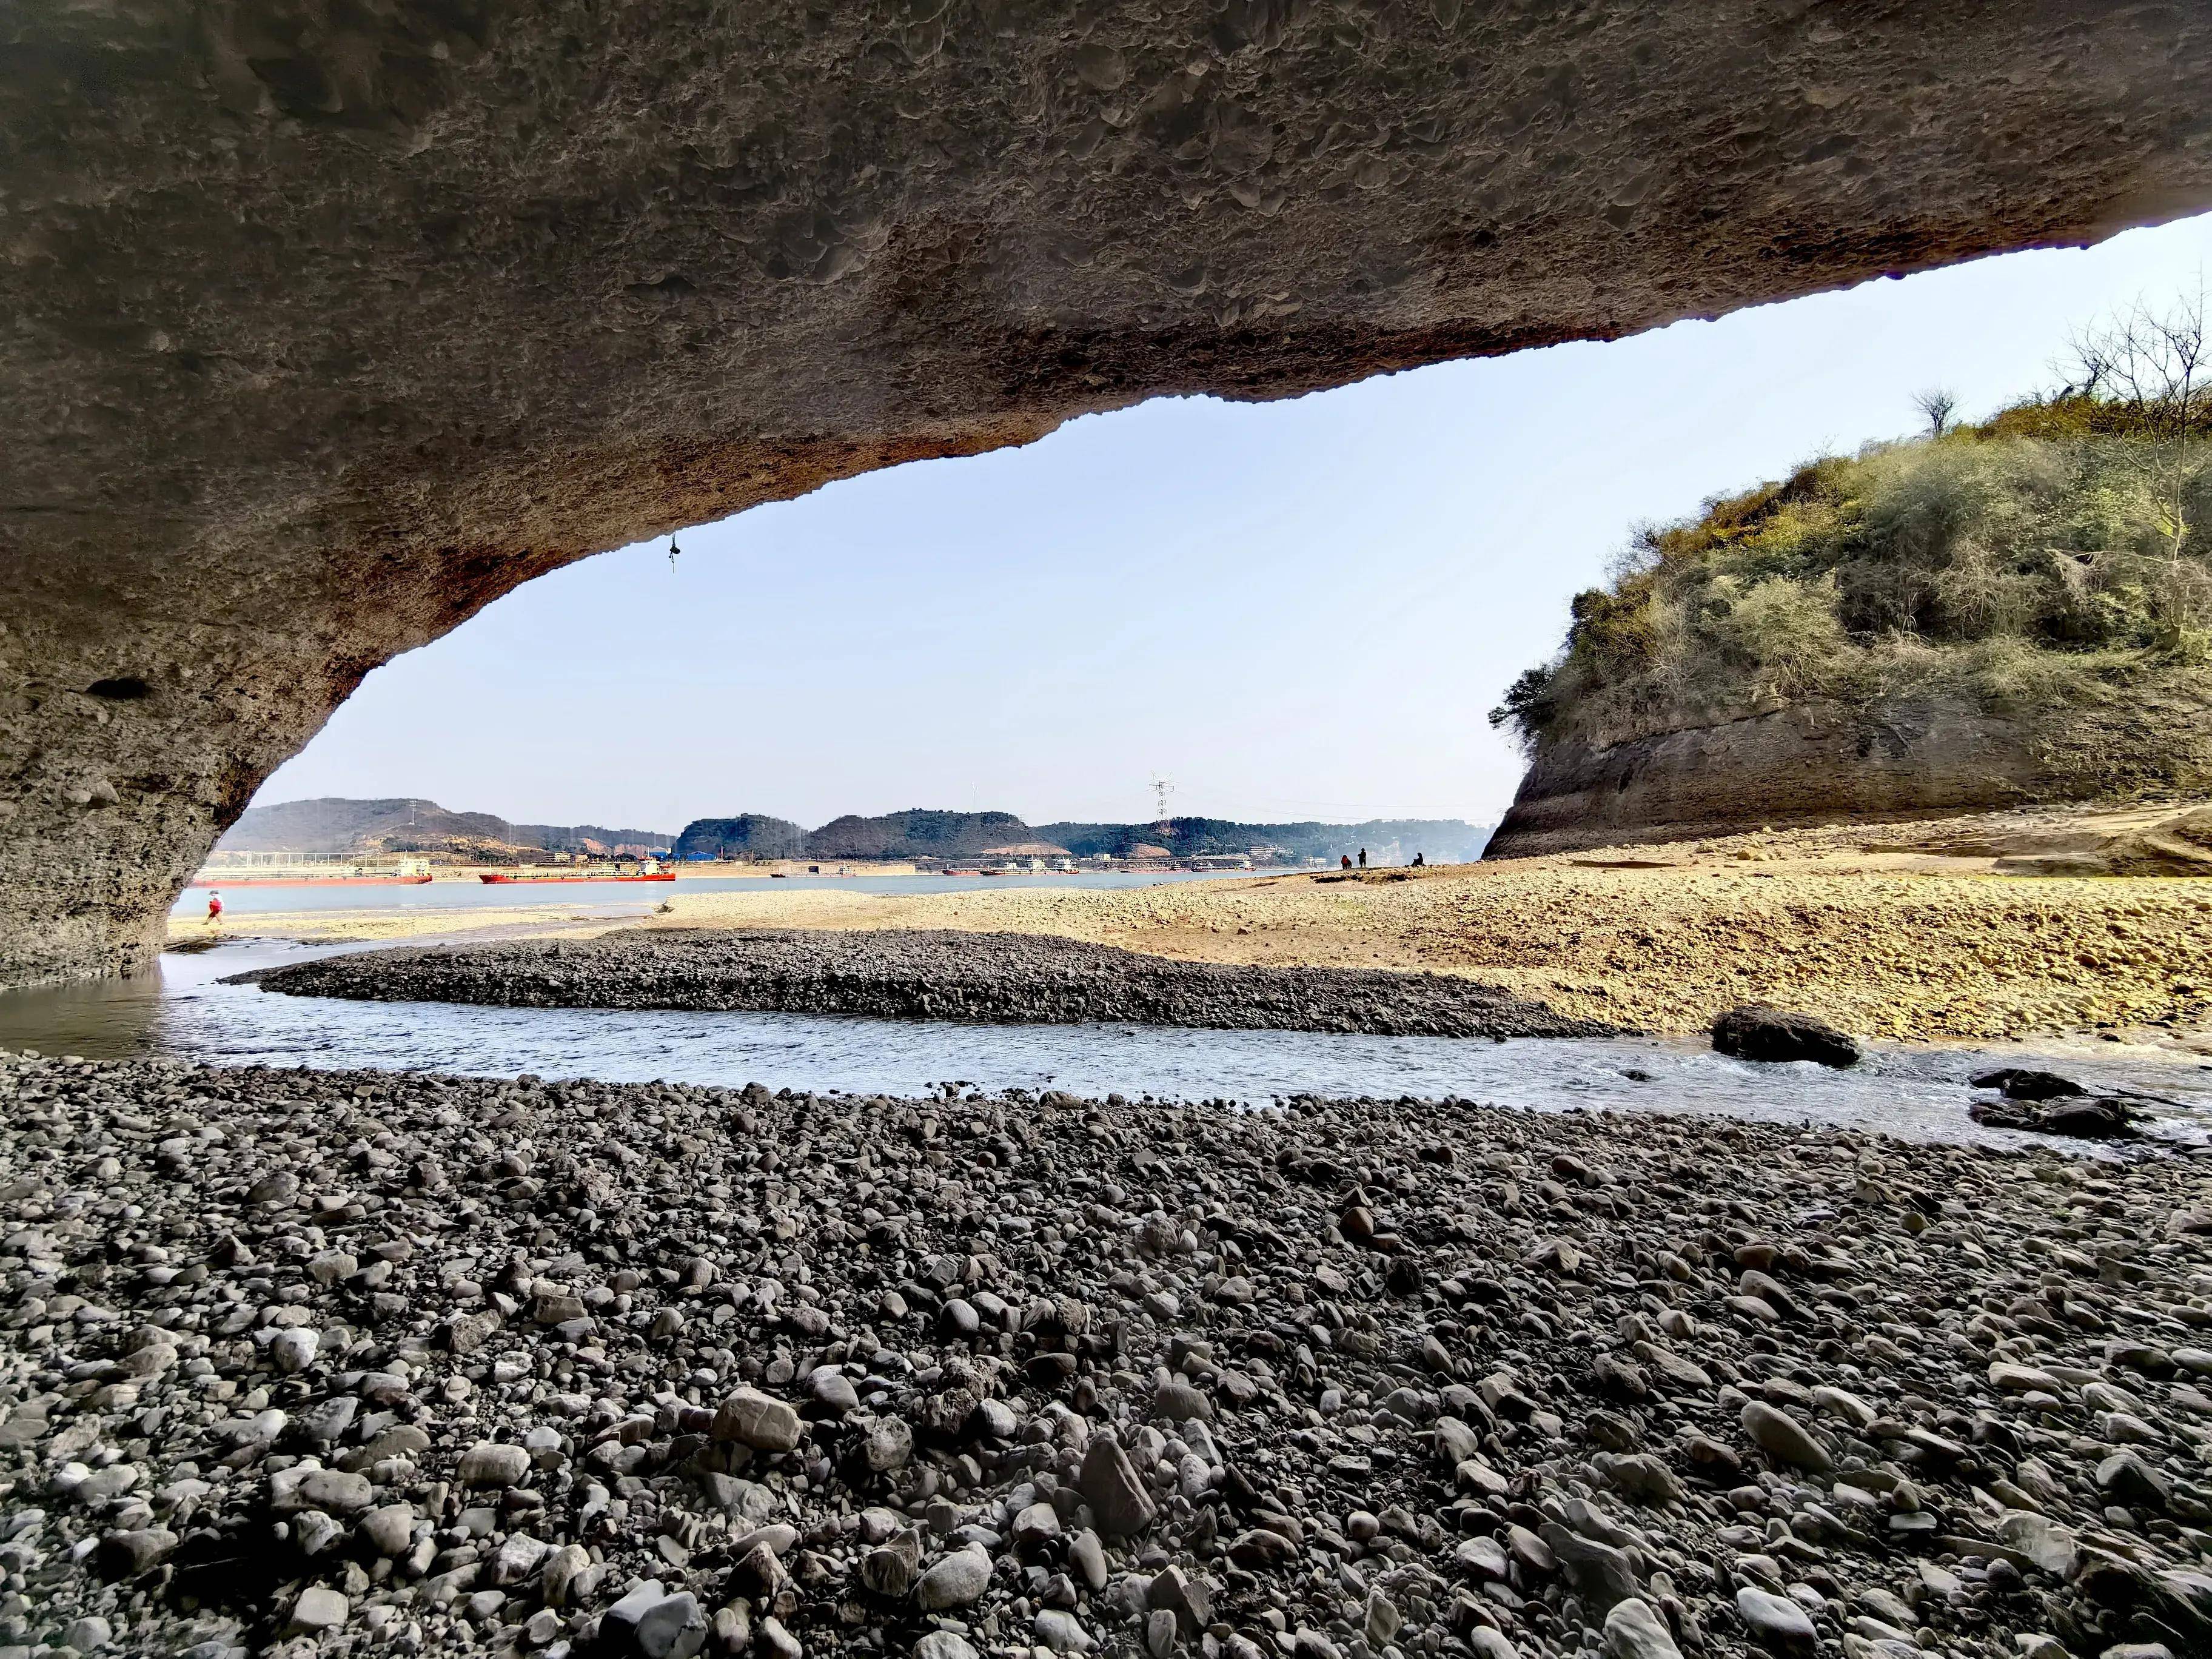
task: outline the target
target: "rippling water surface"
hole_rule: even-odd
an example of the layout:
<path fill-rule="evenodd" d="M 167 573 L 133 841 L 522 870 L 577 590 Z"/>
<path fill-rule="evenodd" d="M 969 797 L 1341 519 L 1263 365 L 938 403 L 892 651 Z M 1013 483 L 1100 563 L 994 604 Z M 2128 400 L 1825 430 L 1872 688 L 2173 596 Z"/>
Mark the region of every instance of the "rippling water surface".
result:
<path fill-rule="evenodd" d="M 517 1009 L 295 998 L 216 981 L 236 972 L 332 953 L 332 949 L 260 942 L 163 958 L 159 978 L 0 994 L 0 1046 L 103 1058 L 163 1053 L 216 1063 L 677 1081 L 865 1093 L 917 1093 L 953 1080 L 991 1091 L 1013 1086 L 1262 1104 L 1292 1094 L 1474 1098 L 1540 1109 L 1692 1110 L 1769 1121 L 1819 1121 L 1923 1139 L 2018 1141 L 2025 1137 L 1980 1129 L 1966 1115 L 1968 1076 L 1990 1064 L 2046 1066 L 2094 1086 L 2154 1095 L 2158 1133 L 2202 1142 L 2212 1127 L 2212 1069 L 2185 1057 L 2146 1058 L 2141 1050 L 1876 1047 L 1855 1071 L 1735 1062 L 1689 1040 L 1464 1040 L 1123 1026 L 988 1026 L 757 1013 Z"/>

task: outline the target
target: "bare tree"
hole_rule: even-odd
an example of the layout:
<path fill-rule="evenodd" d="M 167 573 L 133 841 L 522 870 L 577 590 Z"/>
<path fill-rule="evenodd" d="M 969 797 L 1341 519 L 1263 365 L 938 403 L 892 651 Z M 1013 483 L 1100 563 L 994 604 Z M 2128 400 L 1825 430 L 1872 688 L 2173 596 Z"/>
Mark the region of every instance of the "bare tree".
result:
<path fill-rule="evenodd" d="M 2207 361 L 2206 291 L 2201 276 L 2197 293 L 2182 296 L 2162 315 L 2140 300 L 2130 309 L 2071 337 L 2077 380 L 2085 392 L 2124 411 L 2130 428 L 2146 441 L 2146 471 L 2160 516 L 2159 529 L 2172 561 L 2180 561 L 2191 527 L 2187 514 L 2191 488 L 2206 468 L 2207 447 L 2202 428 L 2212 423 L 2212 361 Z"/>
<path fill-rule="evenodd" d="M 1930 437 L 1942 437 L 1950 428 L 1956 408 L 1956 398 L 1950 391 L 1942 388 L 1931 388 L 1917 393 L 1913 399 L 1916 407 L 1928 422 Z"/>
<path fill-rule="evenodd" d="M 2123 414 L 2125 438 L 2120 447 L 2151 503 L 2160 554 L 2106 554 L 2122 568 L 2132 565 L 2146 577 L 2155 572 L 2167 647 L 2201 654 L 2209 644 L 2199 619 L 2212 609 L 2212 570 L 2191 553 L 2191 507 L 2212 455 L 2212 361 L 2208 361 L 2206 291 L 2201 274 L 2195 294 L 2184 293 L 2162 314 L 2141 300 L 2128 310 L 2072 337 L 2070 376 L 2083 394 Z"/>

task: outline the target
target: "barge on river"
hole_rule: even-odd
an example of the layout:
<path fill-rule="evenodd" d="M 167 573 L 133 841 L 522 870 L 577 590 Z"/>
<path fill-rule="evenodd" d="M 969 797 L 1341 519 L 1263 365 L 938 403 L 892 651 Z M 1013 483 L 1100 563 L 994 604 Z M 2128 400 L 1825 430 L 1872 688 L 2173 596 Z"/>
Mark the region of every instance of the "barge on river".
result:
<path fill-rule="evenodd" d="M 568 866 L 522 868 L 510 871 L 477 872 L 482 884 L 531 885 L 562 883 L 653 882 L 674 882 L 674 870 L 663 867 L 657 860 L 647 859 L 633 866 L 626 866 L 605 872 Z"/>
<path fill-rule="evenodd" d="M 389 868 L 370 868 L 337 859 L 302 855 L 234 855 L 222 863 L 203 867 L 187 885 L 196 889 L 408 885 L 427 884 L 433 878 L 426 859 L 402 858 Z"/>

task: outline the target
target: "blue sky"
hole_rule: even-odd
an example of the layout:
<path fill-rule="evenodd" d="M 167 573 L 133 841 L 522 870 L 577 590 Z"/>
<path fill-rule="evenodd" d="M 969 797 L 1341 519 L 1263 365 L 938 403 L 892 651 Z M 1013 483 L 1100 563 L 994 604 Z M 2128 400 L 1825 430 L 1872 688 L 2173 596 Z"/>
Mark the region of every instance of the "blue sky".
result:
<path fill-rule="evenodd" d="M 2048 382 L 2069 329 L 2115 306 L 2194 289 L 2212 258 L 2212 215 L 2077 250 L 2022 253 L 1598 343 L 1436 367 L 1273 404 L 1171 398 L 1073 422 L 1029 448 L 896 468 L 684 532 L 673 572 L 665 539 L 606 554 L 527 585 L 442 640 L 383 666 L 256 798 L 416 796 L 521 820 L 675 829 L 694 817 L 763 811 L 803 822 L 919 805 L 1012 811 L 1032 821 L 1148 817 L 1154 771 L 1175 781 L 1174 811 L 1251 820 L 1419 816 L 1492 820 L 1510 799 L 1521 760 L 1484 720 L 1510 679 L 1556 649 L 1573 592 L 1596 582 L 1637 522 L 1679 517 L 1820 453 L 1911 431 L 1916 392 L 1948 386 L 1971 417 Z"/>

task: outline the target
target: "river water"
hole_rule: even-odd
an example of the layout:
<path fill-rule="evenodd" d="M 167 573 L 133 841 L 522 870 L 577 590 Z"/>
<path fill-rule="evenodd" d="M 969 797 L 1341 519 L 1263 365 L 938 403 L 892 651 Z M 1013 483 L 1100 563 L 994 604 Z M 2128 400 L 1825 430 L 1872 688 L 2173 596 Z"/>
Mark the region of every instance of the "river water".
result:
<path fill-rule="evenodd" d="M 949 1082 L 985 1090 L 1060 1088 L 1079 1095 L 1265 1103 L 1292 1095 L 1478 1099 L 1541 1110 L 1686 1111 L 1885 1131 L 1911 1139 L 2014 1143 L 2028 1138 L 1979 1128 L 1967 1115 L 1969 1075 L 1990 1065 L 2042 1065 L 2096 1087 L 2157 1096 L 2155 1133 L 2203 1144 L 2212 1128 L 2212 1069 L 2191 1058 L 2081 1047 L 1923 1048 L 1879 1045 L 1851 1072 L 1733 1061 L 1691 1040 L 1475 1040 L 1170 1029 L 1115 1024 L 993 1026 L 759 1013 L 519 1009 L 297 998 L 219 982 L 225 976 L 353 947 L 244 940 L 198 954 L 165 956 L 158 976 L 0 994 L 0 1047 L 99 1058 L 166 1054 L 222 1065 L 348 1067 L 740 1085 L 749 1082 L 828 1093 L 917 1095 Z"/>
<path fill-rule="evenodd" d="M 1103 872 L 992 877 L 916 875 L 682 877 L 673 883 L 599 881 L 494 884 L 449 879 L 405 886 L 216 886 L 228 915 L 342 911 L 466 912 L 475 909 L 543 908 L 550 917 L 642 915 L 671 896 L 733 892 L 770 894 L 812 890 L 868 894 L 921 894 L 1054 887 L 1105 890 L 1139 888 L 1186 881 L 1217 881 L 1231 872 Z M 210 889 L 187 888 L 172 906 L 171 916 L 189 919 L 204 915 Z"/>

